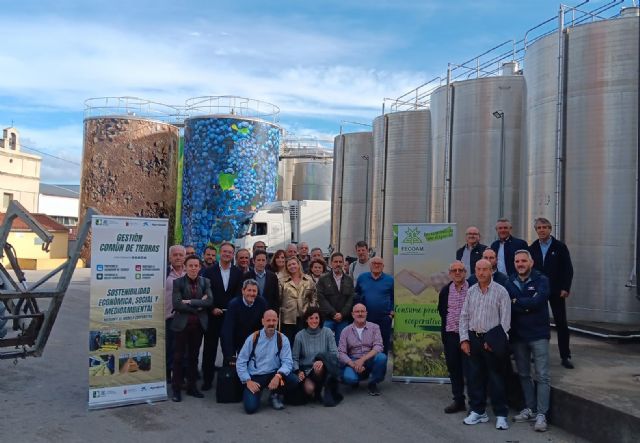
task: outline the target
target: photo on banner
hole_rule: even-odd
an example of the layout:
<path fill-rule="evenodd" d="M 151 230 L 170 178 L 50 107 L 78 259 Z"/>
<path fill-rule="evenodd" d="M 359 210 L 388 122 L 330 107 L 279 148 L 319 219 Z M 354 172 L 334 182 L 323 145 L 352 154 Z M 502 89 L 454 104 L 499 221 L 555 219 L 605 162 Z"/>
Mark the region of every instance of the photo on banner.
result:
<path fill-rule="evenodd" d="M 448 267 L 455 256 L 455 224 L 394 224 L 394 278 L 395 310 L 393 340 L 393 381 L 448 382 L 448 377 L 440 331 L 441 323 L 437 308 L 439 292 L 441 288 L 449 282 Z"/>
<path fill-rule="evenodd" d="M 89 371 L 89 410 L 153 401 L 166 400 L 165 339 L 164 307 L 168 220 L 158 219 L 104 216 L 93 216 L 92 223 L 90 300 L 90 318 L 88 335 Z"/>

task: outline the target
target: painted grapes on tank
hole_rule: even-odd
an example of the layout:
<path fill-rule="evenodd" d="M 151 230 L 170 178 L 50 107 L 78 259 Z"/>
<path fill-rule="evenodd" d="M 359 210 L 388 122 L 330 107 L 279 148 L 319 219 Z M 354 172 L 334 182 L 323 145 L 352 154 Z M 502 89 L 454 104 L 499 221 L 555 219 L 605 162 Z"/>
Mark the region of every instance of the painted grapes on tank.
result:
<path fill-rule="evenodd" d="M 208 243 L 218 244 L 236 237 L 244 228 L 243 224 L 252 213 L 266 202 L 274 201 L 276 196 L 278 159 L 280 139 L 280 128 L 264 121 L 246 119 L 205 117 L 185 120 L 182 195 L 182 218 L 183 244 L 192 244 L 200 255 Z"/>

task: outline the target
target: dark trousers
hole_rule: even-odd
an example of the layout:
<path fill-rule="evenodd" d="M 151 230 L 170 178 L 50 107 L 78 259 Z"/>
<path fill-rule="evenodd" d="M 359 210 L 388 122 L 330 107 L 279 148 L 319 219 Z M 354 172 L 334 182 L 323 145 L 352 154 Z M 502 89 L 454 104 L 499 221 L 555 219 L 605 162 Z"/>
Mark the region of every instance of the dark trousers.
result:
<path fill-rule="evenodd" d="M 570 339 L 570 335 L 567 320 L 565 299 L 560 297 L 559 294 L 550 295 L 549 302 L 556 327 L 557 333 L 558 346 L 561 359 L 571 358 L 571 354 L 569 346 Z"/>
<path fill-rule="evenodd" d="M 281 324 L 281 328 L 280 332 L 283 334 L 288 338 L 291 348 L 293 348 L 293 347 L 295 336 L 301 329 L 300 328 L 297 324 L 283 324 L 285 323 Z"/>
<path fill-rule="evenodd" d="M 391 343 L 392 321 L 391 317 L 387 314 L 383 314 L 379 315 L 370 315 L 367 320 L 378 325 L 380 329 L 382 337 L 384 349 L 384 353 L 388 355 L 391 350 Z"/>
<path fill-rule="evenodd" d="M 166 379 L 169 383 L 172 379 L 171 377 L 173 361 L 174 344 L 175 338 L 175 332 L 171 329 L 173 318 L 165 319 L 165 343 L 166 365 Z"/>
<path fill-rule="evenodd" d="M 492 352 L 484 350 L 484 341 L 483 337 L 478 337 L 473 331 L 469 331 L 469 338 L 471 350 L 471 355 L 466 357 L 468 361 L 468 377 L 467 382 L 469 401 L 471 410 L 479 414 L 484 414 L 486 407 L 486 401 L 487 385 L 493 409 L 495 415 L 505 417 L 508 415 L 508 408 L 506 399 L 505 378 L 505 364 L 504 359 L 498 357 Z"/>
<path fill-rule="evenodd" d="M 451 382 L 451 387 L 454 401 L 461 404 L 465 402 L 464 385 L 465 387 L 465 378 L 468 372 L 468 362 L 460 348 L 460 341 L 459 334 L 455 332 L 445 332 L 443 339 L 443 344 L 446 364 Z"/>
<path fill-rule="evenodd" d="M 196 384 L 198 357 L 203 335 L 201 324 L 189 322 L 183 330 L 179 332 L 175 332 L 175 344 L 173 360 L 173 372 L 172 385 L 174 390 L 179 390 L 184 377 L 183 361 L 186 353 L 187 363 L 186 367 L 187 383 L 187 389 L 194 389 Z"/>
<path fill-rule="evenodd" d="M 220 316 L 214 316 L 209 313 L 208 320 L 208 326 L 207 330 L 204 334 L 204 341 L 202 363 L 202 368 L 203 384 L 208 385 L 212 384 L 214 376 L 215 363 L 217 356 L 218 345 L 224 317 L 224 315 Z"/>

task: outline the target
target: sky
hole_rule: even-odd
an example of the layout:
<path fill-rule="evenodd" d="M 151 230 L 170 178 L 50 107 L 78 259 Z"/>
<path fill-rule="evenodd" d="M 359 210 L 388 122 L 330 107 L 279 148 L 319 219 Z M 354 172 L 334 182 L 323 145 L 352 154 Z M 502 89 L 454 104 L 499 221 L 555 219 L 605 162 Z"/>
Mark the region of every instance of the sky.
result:
<path fill-rule="evenodd" d="M 234 95 L 270 102 L 279 107 L 279 122 L 290 135 L 331 140 L 340 132 L 366 131 L 373 118 L 381 114 L 384 98 L 395 98 L 436 77 L 445 77 L 448 63 L 460 64 L 510 39 L 521 40 L 528 29 L 558 14 L 558 0 L 403 0 L 231 1 L 98 0 L 16 1 L 0 0 L 3 20 L 0 29 L 0 125 L 18 127 L 24 152 L 42 155 L 42 182 L 76 184 L 80 181 L 85 102 L 86 98 L 132 96 L 172 105 L 183 105 L 186 99 L 199 96 Z M 590 9 L 608 2 L 591 0 Z"/>

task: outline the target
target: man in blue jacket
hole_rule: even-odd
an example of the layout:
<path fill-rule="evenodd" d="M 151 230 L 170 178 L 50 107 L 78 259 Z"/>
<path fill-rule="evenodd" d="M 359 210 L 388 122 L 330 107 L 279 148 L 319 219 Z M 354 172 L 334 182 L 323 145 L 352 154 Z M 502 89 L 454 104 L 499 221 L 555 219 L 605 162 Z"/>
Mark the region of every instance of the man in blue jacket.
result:
<path fill-rule="evenodd" d="M 523 240 L 512 236 L 512 224 L 507 218 L 501 218 L 497 220 L 495 227 L 498 239 L 491 244 L 491 249 L 495 251 L 498 259 L 497 265 L 497 269 L 504 274 L 509 276 L 515 273 L 514 260 L 514 252 L 521 249 L 528 249 L 528 244 Z"/>
<path fill-rule="evenodd" d="M 515 252 L 514 264 L 517 272 L 509 276 L 507 288 L 512 300 L 511 333 L 512 347 L 523 392 L 525 399 L 526 407 L 514 418 L 516 422 L 535 420 L 534 430 L 540 432 L 547 431 L 546 415 L 548 411 L 550 394 L 549 351 L 550 329 L 547 304 L 549 297 L 549 280 L 541 273 L 533 268 L 534 263 L 528 250 L 523 249 Z M 532 355 L 537 377 L 537 386 L 534 393 L 534 385 L 530 372 L 530 364 Z"/>
<path fill-rule="evenodd" d="M 534 268 L 544 274 L 549 279 L 550 285 L 549 303 L 551 308 L 557 333 L 559 351 L 563 366 L 568 369 L 573 369 L 574 365 L 571 361 L 571 354 L 569 344 L 570 338 L 566 310 L 565 300 L 569 297 L 573 276 L 573 269 L 570 254 L 566 245 L 551 235 L 552 227 L 548 219 L 540 217 L 535 220 L 534 227 L 538 236 L 538 240 L 534 241 L 529 248 L 534 261 Z"/>

